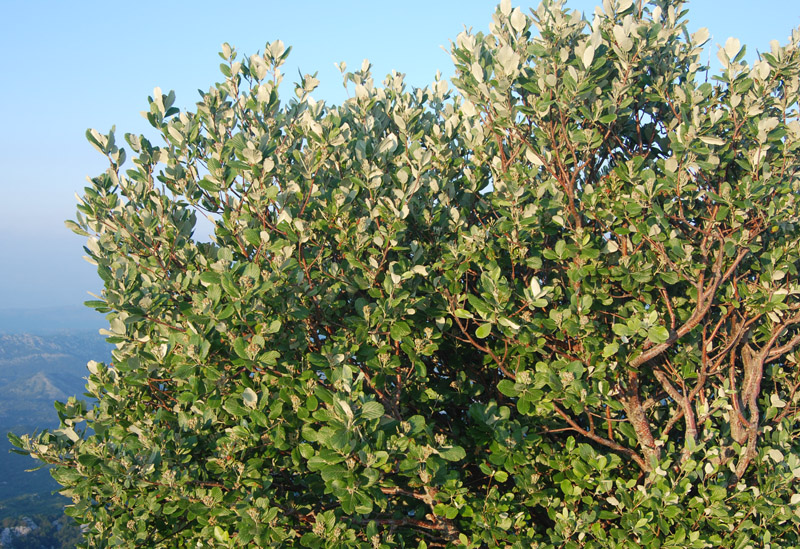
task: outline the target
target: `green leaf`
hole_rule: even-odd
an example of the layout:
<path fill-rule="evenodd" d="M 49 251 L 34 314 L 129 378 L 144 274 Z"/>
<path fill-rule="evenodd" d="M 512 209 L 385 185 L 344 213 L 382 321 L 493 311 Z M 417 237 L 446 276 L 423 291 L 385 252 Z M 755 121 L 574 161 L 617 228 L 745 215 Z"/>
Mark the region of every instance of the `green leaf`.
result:
<path fill-rule="evenodd" d="M 76 234 L 82 236 L 89 237 L 90 234 L 73 221 L 68 220 L 64 222 L 67 228 Z"/>
<path fill-rule="evenodd" d="M 505 395 L 511 397 L 515 397 L 520 393 L 516 390 L 514 382 L 510 380 L 505 379 L 498 382 L 497 387 L 500 392 Z"/>
<path fill-rule="evenodd" d="M 779 463 L 783 461 L 785 457 L 783 453 L 780 450 L 773 448 L 769 450 L 768 451 L 768 455 L 772 461 L 776 462 L 774 463 Z"/>
<path fill-rule="evenodd" d="M 19 448 L 24 448 L 24 444 L 21 438 L 17 435 L 11 432 L 7 433 L 7 437 L 8 439 L 14 447 Z"/>
<path fill-rule="evenodd" d="M 648 331 L 648 337 L 653 343 L 660 344 L 669 340 L 670 334 L 668 329 L 662 326 L 652 326 Z"/>
<path fill-rule="evenodd" d="M 200 280 L 207 285 L 216 284 L 220 284 L 221 280 L 220 275 L 214 272 L 207 271 L 200 274 Z"/>
<path fill-rule="evenodd" d="M 680 281 L 680 277 L 677 273 L 669 271 L 670 272 L 665 272 L 660 274 L 661 279 L 668 285 L 672 285 L 676 284 Z"/>
<path fill-rule="evenodd" d="M 211 193 L 215 193 L 220 192 L 221 188 L 219 184 L 214 182 L 207 178 L 202 178 L 204 179 L 199 180 L 197 184 L 202 189 Z"/>
<path fill-rule="evenodd" d="M 411 329 L 407 323 L 403 321 L 400 321 L 393 323 L 390 329 L 390 334 L 393 340 L 399 341 L 405 338 L 411 333 Z"/>
<path fill-rule="evenodd" d="M 466 452 L 462 447 L 458 446 L 451 446 L 453 447 L 438 450 L 440 456 L 444 459 L 450 461 L 458 461 L 463 460 L 466 456 Z"/>
<path fill-rule="evenodd" d="M 219 526 L 214 526 L 214 537 L 218 542 L 227 544 L 230 540 L 228 532 L 224 530 Z"/>
<path fill-rule="evenodd" d="M 627 336 L 631 335 L 631 332 L 627 325 L 619 323 L 612 324 L 612 329 L 616 335 L 621 336 Z"/>
<path fill-rule="evenodd" d="M 280 331 L 283 322 L 279 319 L 273 319 L 269 324 L 266 330 L 266 334 L 274 334 Z"/>
<path fill-rule="evenodd" d="M 249 355 L 247 349 L 247 344 L 243 338 L 239 337 L 234 340 L 233 345 L 234 350 L 239 357 L 245 359 L 249 359 Z"/>
<path fill-rule="evenodd" d="M 485 319 L 490 317 L 493 313 L 492 308 L 488 304 L 478 297 L 472 294 L 468 294 L 467 298 L 471 306 L 478 312 L 481 317 Z"/>
<path fill-rule="evenodd" d="M 223 409 L 233 416 L 236 417 L 245 417 L 249 415 L 249 411 L 240 404 L 234 396 L 230 398 L 226 399 L 223 405 Z M 195 400 L 194 398 L 191 400 Z"/>
<path fill-rule="evenodd" d="M 486 323 L 481 325 L 476 329 L 475 334 L 477 337 L 482 339 L 488 337 L 492 331 L 492 327 L 490 323 Z"/>
<path fill-rule="evenodd" d="M 680 515 L 684 511 L 678 506 L 674 505 L 670 505 L 665 508 L 663 512 L 664 516 L 670 519 L 672 519 Z"/>
<path fill-rule="evenodd" d="M 362 407 L 361 412 L 361 416 L 367 420 L 371 420 L 378 419 L 384 415 L 385 411 L 383 405 L 379 403 L 374 401 L 366 402 Z"/>
<path fill-rule="evenodd" d="M 713 136 L 700 136 L 699 138 L 703 143 L 717 146 L 724 145 L 726 141 L 720 138 Z"/>
<path fill-rule="evenodd" d="M 256 393 L 253 389 L 249 388 L 245 388 L 242 394 L 243 403 L 250 408 L 255 408 L 258 403 L 258 397 Z"/>
<path fill-rule="evenodd" d="M 603 351 L 603 357 L 606 358 L 616 355 L 619 349 L 619 344 L 616 342 L 612 342 L 606 344 Z"/>

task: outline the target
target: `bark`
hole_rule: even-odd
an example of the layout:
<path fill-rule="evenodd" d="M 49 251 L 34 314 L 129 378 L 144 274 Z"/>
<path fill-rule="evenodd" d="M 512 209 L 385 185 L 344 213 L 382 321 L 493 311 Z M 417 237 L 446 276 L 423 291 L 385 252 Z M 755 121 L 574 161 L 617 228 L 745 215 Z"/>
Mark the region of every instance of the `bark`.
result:
<path fill-rule="evenodd" d="M 744 379 L 737 404 L 739 409 L 732 420 L 732 433 L 735 439 L 741 444 L 746 443 L 746 447 L 740 457 L 736 467 L 736 478 L 741 478 L 757 452 L 757 448 L 760 414 L 757 400 L 761 390 L 761 383 L 763 376 L 763 367 L 770 345 L 765 346 L 760 352 L 755 352 L 749 344 L 745 344 L 742 348 L 741 357 L 744 370 Z M 747 407 L 749 417 L 743 418 L 743 407 Z"/>
<path fill-rule="evenodd" d="M 626 412 L 627 419 L 633 427 L 636 433 L 638 442 L 644 457 L 645 466 L 645 470 L 650 471 L 660 458 L 660 453 L 659 449 L 655 443 L 649 421 L 646 416 L 639 393 L 638 372 L 634 371 L 630 371 L 628 376 L 629 380 L 628 387 L 621 401 Z"/>
<path fill-rule="evenodd" d="M 670 397 L 679 405 L 685 422 L 684 445 L 681 455 L 681 463 L 684 463 L 689 457 L 697 439 L 698 434 L 696 416 L 691 401 L 692 395 L 686 396 L 680 393 L 669 380 L 663 371 L 656 369 L 653 373 L 656 378 Z"/>

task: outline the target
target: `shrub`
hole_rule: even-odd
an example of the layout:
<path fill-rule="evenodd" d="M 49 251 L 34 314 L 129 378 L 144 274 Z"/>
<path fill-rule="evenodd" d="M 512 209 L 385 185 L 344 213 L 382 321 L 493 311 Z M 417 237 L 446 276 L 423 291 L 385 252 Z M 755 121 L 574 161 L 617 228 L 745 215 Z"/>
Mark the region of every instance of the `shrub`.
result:
<path fill-rule="evenodd" d="M 88 304 L 108 315 L 113 364 L 90 363 L 87 391 L 93 407 L 73 399 L 57 406 L 62 428 L 13 441 L 52 468 L 90 545 L 170 547 L 230 546 L 379 547 L 742 547 L 754 542 L 788 547 L 800 543 L 798 411 L 800 320 L 798 215 L 800 31 L 747 66 L 740 42 L 731 38 L 718 53 L 724 69 L 710 80 L 700 58 L 707 31 L 689 34 L 682 3 L 607 0 L 591 21 L 548 0 L 528 16 L 505 0 L 496 10 L 489 35 L 462 33 L 452 47 L 455 92 L 442 79 L 423 89 L 408 89 L 396 72 L 376 86 L 367 65 L 344 75 L 355 95 L 338 107 L 311 98 L 317 79 L 303 76 L 289 102 L 278 100 L 279 68 L 289 52 L 277 41 L 247 59 L 224 45 L 223 81 L 203 94 L 194 112 L 174 108 L 175 95 L 155 90 L 147 117 L 164 142 L 126 134 L 134 159 L 129 169 L 112 133 L 87 132 L 88 140 L 110 160 L 110 167 L 87 187 L 73 229 L 90 237 L 86 249 L 105 285 L 101 298 Z M 195 233 L 198 215 L 212 220 L 214 236 L 206 242 Z"/>

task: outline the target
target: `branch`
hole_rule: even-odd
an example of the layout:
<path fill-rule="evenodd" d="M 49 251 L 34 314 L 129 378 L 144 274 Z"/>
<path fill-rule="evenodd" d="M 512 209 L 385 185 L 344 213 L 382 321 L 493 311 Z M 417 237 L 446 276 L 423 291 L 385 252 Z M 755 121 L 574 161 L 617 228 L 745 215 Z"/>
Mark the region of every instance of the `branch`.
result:
<path fill-rule="evenodd" d="M 794 349 L 800 342 L 800 333 L 798 333 L 785 344 L 779 347 L 770 350 L 767 355 L 766 360 L 767 363 L 777 359 Z M 781 335 L 786 328 L 793 325 L 800 324 L 800 314 L 797 314 L 782 324 L 776 334 Z"/>
<path fill-rule="evenodd" d="M 643 471 L 647 472 L 649 470 L 644 460 L 636 452 L 617 443 L 612 440 L 607 439 L 580 427 L 567 413 L 554 403 L 554 409 L 561 417 L 565 419 L 572 429 L 592 440 L 623 454 L 629 457 L 635 461 Z"/>
<path fill-rule="evenodd" d="M 638 370 L 628 370 L 628 379 L 629 385 L 624 396 L 621 401 L 627 415 L 627 419 L 634 429 L 637 437 L 637 440 L 649 463 L 653 457 L 659 458 L 660 451 L 655 442 L 649 421 L 645 414 L 643 405 L 641 401 L 639 391 Z M 650 468 L 647 462 L 645 471 L 649 472 Z"/>
<path fill-rule="evenodd" d="M 704 318 L 712 306 L 714 295 L 720 284 L 730 276 L 749 252 L 748 248 L 743 248 L 739 252 L 730 267 L 723 273 L 721 269 L 723 251 L 719 252 L 714 268 L 714 277 L 706 289 L 703 285 L 702 275 L 698 282 L 697 287 L 698 296 L 696 309 L 687 321 L 676 330 L 670 330 L 670 337 L 666 342 L 656 345 L 645 351 L 629 363 L 631 368 L 637 368 L 646 362 L 658 356 L 671 347 L 673 343 L 693 330 Z"/>
<path fill-rule="evenodd" d="M 445 289 L 445 293 L 448 298 L 448 302 L 452 316 L 462 333 L 473 347 L 489 355 L 495 362 L 504 375 L 510 379 L 515 380 L 516 376 L 506 368 L 504 360 L 502 360 L 487 346 L 482 345 L 475 340 L 462 323 L 460 318 L 455 315 L 454 300 L 453 296 Z"/>
<path fill-rule="evenodd" d="M 684 446 L 681 456 L 681 464 L 689 458 L 690 452 L 689 448 L 691 443 L 693 445 L 697 438 L 697 426 L 695 414 L 690 401 L 688 397 L 681 394 L 671 383 L 664 372 L 657 368 L 653 372 L 654 377 L 659 381 L 664 389 L 670 396 L 680 407 L 685 418 L 686 426 Z"/>
<path fill-rule="evenodd" d="M 403 489 L 399 487 L 381 487 L 380 489 L 383 494 L 390 495 L 396 495 L 398 494 L 407 496 L 422 501 L 427 504 L 431 504 L 432 498 L 427 494 L 413 492 Z"/>

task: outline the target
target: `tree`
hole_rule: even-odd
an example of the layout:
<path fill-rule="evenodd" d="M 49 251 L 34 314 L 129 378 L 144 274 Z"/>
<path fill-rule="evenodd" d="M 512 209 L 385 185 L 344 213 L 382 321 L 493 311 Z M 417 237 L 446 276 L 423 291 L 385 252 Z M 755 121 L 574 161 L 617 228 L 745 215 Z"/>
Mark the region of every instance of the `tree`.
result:
<path fill-rule="evenodd" d="M 687 33 L 686 9 L 677 1 L 606 0 L 590 22 L 558 1 L 547 0 L 528 16 L 504 0 L 494 14 L 490 35 L 462 33 L 452 47 L 457 94 L 438 78 L 429 88 L 407 90 L 399 73 L 376 86 L 367 65 L 343 75 L 355 95 L 338 107 L 311 98 L 317 78 L 304 75 L 289 102 L 279 102 L 280 67 L 289 52 L 279 41 L 246 59 L 224 44 L 223 81 L 203 94 L 194 113 L 174 107 L 175 95 L 155 90 L 147 117 L 164 141 L 158 146 L 143 136 L 124 136 L 135 157 L 129 170 L 113 134 L 86 133 L 111 164 L 85 191 L 73 229 L 90 237 L 86 249 L 106 287 L 92 307 L 108 315 L 113 364 L 90 363 L 87 390 L 93 406 L 74 399 L 57 405 L 61 429 L 12 440 L 24 451 L 47 464 L 73 501 L 67 512 L 85 525 L 88 546 L 519 547 L 743 547 L 749 542 L 795 547 L 800 523 L 800 401 L 799 170 L 800 31 L 747 65 L 739 41 L 730 38 L 718 53 L 723 72 L 711 78 L 700 57 L 709 32 Z M 197 235 L 198 214 L 214 224 L 210 242 Z"/>

